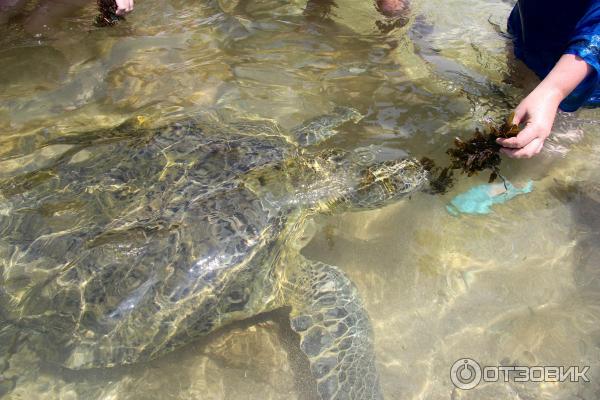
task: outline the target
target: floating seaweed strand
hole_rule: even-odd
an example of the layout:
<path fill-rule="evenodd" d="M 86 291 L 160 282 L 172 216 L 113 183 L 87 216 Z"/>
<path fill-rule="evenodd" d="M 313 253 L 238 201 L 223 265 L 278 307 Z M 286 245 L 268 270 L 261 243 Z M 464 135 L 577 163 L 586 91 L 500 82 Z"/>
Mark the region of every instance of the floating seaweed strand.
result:
<path fill-rule="evenodd" d="M 500 176 L 506 189 L 506 179 L 500 174 L 499 167 L 501 159 L 499 150 L 502 146 L 495 142 L 497 138 L 507 138 L 516 136 L 519 132 L 519 126 L 512 124 L 513 114 L 511 114 L 500 127 L 489 124 L 484 134 L 477 127 L 472 138 L 466 141 L 457 137 L 454 141 L 454 147 L 450 148 L 445 152 L 450 156 L 450 166 L 443 168 L 437 167 L 432 159 L 424 158 L 420 160 L 431 176 L 428 192 L 434 194 L 444 194 L 453 184 L 454 180 L 453 171 L 458 170 L 471 176 L 488 168 L 492 171 L 489 178 L 489 184 Z"/>

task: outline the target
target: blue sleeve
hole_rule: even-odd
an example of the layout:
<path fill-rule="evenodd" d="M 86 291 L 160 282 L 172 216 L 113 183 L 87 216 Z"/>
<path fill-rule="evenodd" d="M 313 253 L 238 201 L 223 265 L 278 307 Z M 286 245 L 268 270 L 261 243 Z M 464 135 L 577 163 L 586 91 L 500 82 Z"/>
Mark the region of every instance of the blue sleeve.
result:
<path fill-rule="evenodd" d="M 596 93 L 600 87 L 600 0 L 592 0 L 589 5 L 587 11 L 578 23 L 568 45 L 567 50 L 563 53 L 577 55 L 589 64 L 593 70 L 591 74 L 561 103 L 560 108 L 565 111 L 574 111 L 583 105 L 599 105 L 595 103 L 599 100 Z"/>

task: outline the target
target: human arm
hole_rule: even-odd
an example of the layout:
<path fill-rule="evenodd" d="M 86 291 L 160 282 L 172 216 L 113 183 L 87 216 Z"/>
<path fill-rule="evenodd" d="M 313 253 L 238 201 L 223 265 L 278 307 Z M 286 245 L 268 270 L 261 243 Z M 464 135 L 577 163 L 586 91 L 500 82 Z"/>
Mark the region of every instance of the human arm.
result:
<path fill-rule="evenodd" d="M 529 158 L 536 155 L 542 150 L 544 142 L 549 135 L 560 103 L 580 85 L 594 70 L 584 59 L 574 54 L 564 54 L 546 77 L 516 108 L 513 123 L 518 124 L 525 124 L 525 128 L 515 137 L 497 139 L 498 143 L 503 146 L 501 152 L 512 158 Z"/>
<path fill-rule="evenodd" d="M 545 25 L 540 25 L 540 18 L 544 18 L 544 0 L 523 2 L 530 7 L 525 14 L 516 13 L 522 20 L 509 20 L 509 28 L 512 26 L 515 37 L 515 51 L 518 57 L 522 59 L 541 77 L 546 77 L 517 107 L 515 121 L 526 125 L 524 132 L 515 139 L 498 142 L 506 146 L 502 152 L 514 157 L 530 157 L 540 151 L 544 141 L 548 136 L 554 120 L 557 107 L 564 111 L 570 112 L 575 111 L 583 105 L 590 106 L 600 106 L 600 0 L 590 0 L 576 13 L 580 15 L 574 28 L 557 28 L 559 32 L 569 32 L 568 37 L 551 35 L 550 21 L 560 25 L 561 20 L 554 9 L 549 15 Z M 527 27 L 527 21 L 532 21 L 536 30 L 521 31 L 524 22 Z M 525 46 L 524 35 L 530 38 L 529 46 Z M 561 6 L 555 1 L 548 4 L 552 7 Z M 523 148 L 538 138 L 527 150 Z M 557 83 L 559 90 L 551 90 Z M 536 16 L 541 17 L 536 21 L 531 19 Z M 550 42 L 544 42 L 547 36 Z M 519 152 L 518 144 L 522 145 Z"/>

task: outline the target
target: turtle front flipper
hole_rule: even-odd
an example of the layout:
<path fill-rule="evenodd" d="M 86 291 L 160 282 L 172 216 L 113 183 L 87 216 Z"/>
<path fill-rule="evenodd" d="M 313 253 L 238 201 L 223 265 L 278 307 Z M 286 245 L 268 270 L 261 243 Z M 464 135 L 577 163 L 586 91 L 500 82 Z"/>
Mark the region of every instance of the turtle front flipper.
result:
<path fill-rule="evenodd" d="M 317 390 L 322 400 L 359 400 L 382 399 L 375 359 L 371 324 L 354 285 L 338 268 L 323 263 L 310 261 L 297 256 L 302 259 L 300 266 L 283 279 L 285 301 L 291 305 L 291 325 L 293 330 L 300 335 L 301 350 L 308 358 L 312 375 L 317 383 Z"/>
<path fill-rule="evenodd" d="M 356 109 L 338 106 L 334 109 L 332 113 L 315 117 L 292 129 L 291 132 L 300 146 L 307 146 L 317 144 L 326 140 L 338 133 L 336 129 L 345 123 L 351 121 L 355 123 L 359 122 L 364 117 Z"/>

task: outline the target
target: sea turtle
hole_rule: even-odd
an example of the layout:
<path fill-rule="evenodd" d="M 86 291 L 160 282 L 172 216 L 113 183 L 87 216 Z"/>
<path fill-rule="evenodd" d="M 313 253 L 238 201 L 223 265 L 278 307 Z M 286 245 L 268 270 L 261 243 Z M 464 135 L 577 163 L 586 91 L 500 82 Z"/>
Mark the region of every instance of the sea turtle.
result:
<path fill-rule="evenodd" d="M 199 118 L 158 128 L 145 128 L 134 121 L 111 130 L 64 137 L 51 143 L 71 146 L 53 165 L 0 182 L 0 264 L 0 337 L 16 330 L 36 336 L 44 357 L 72 369 L 108 367 L 151 359 L 229 323 L 282 307 L 289 307 L 292 330 L 299 334 L 301 351 L 306 355 L 321 399 L 381 399 L 369 320 L 355 287 L 339 268 L 300 256 L 306 223 L 318 212 L 368 209 L 383 206 L 419 189 L 428 174 L 415 159 L 375 162 L 352 151 L 325 149 L 314 145 L 332 136 L 341 124 L 362 117 L 355 109 L 337 107 L 331 114 L 315 118 L 285 134 L 273 121 L 250 119 L 225 124 Z"/>

